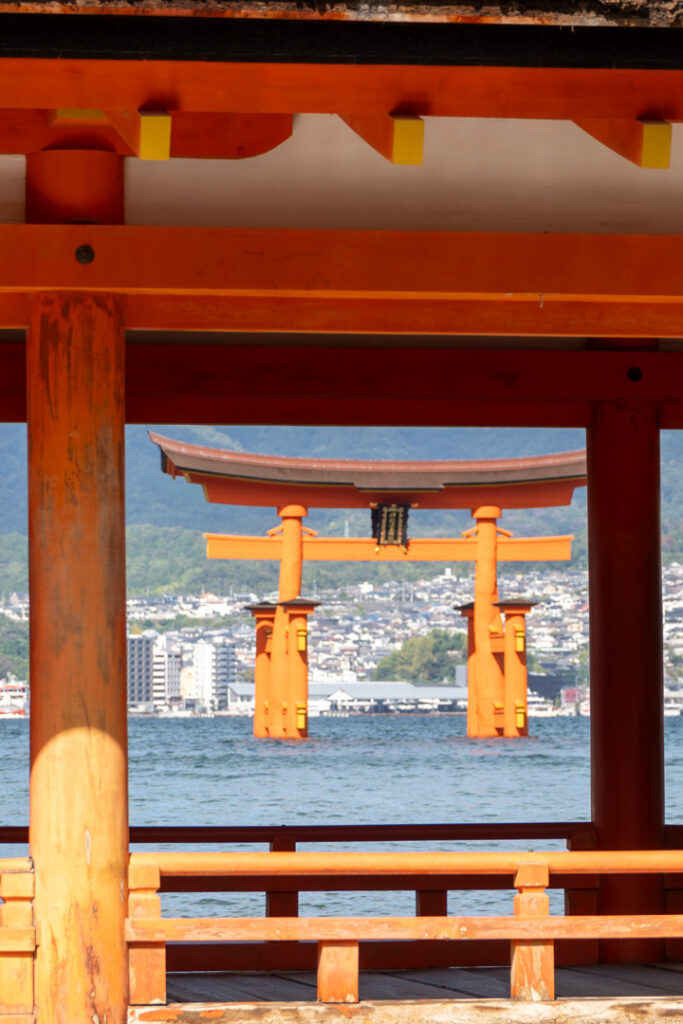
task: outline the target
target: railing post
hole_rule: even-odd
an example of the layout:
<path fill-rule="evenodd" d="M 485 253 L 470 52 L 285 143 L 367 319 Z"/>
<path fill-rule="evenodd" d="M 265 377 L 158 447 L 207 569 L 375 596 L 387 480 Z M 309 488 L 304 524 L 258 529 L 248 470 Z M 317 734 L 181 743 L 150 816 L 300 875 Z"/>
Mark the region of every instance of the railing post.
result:
<path fill-rule="evenodd" d="M 332 942 L 320 941 L 318 945 L 317 994 L 319 1002 L 330 1003 L 357 1003 L 359 999 L 359 950 L 357 941 L 338 941 Z"/>
<path fill-rule="evenodd" d="M 594 915 L 598 913 L 599 880 L 596 875 L 593 888 L 565 889 L 565 916 Z M 584 940 L 564 940 L 561 945 L 561 958 L 558 950 L 558 958 L 561 965 L 596 963 L 599 959 L 599 940 Z M 597 845 L 595 832 L 582 830 L 569 834 L 566 847 L 571 851 L 580 851 L 595 850 Z"/>
<path fill-rule="evenodd" d="M 0 946 L 0 1014 L 34 1014 L 34 953 L 30 951 L 19 951 L 3 953 Z M 34 875 L 30 872 L 10 872 L 0 875 L 0 896 L 4 902 L 0 910 L 0 936 L 2 928 L 34 929 L 33 901 L 34 893 Z"/>
<path fill-rule="evenodd" d="M 266 892 L 266 917 L 298 917 L 298 904 L 299 894 L 297 890 L 287 892 Z M 284 835 L 274 835 L 270 842 L 270 852 L 296 852 L 296 840 Z"/>
<path fill-rule="evenodd" d="M 130 1004 L 135 1006 L 166 1003 L 166 949 L 164 941 L 131 945 L 129 951 Z M 142 918 L 161 917 L 161 902 L 158 892 L 160 885 L 160 869 L 156 864 L 138 863 L 132 858 L 129 869 L 129 919 Z"/>
<path fill-rule="evenodd" d="M 298 917 L 299 907 L 299 891 L 277 892 L 266 892 L 266 916 L 282 918 Z M 272 954 L 277 960 L 278 964 L 282 964 L 282 969 L 286 968 L 288 955 L 297 948 L 298 943 L 285 941 L 270 943 Z M 286 835 L 276 835 L 270 840 L 270 852 L 296 852 L 296 840 Z"/>
<path fill-rule="evenodd" d="M 554 1000 L 554 941 L 515 941 L 511 941 L 511 999 L 528 1001 Z M 549 901 L 545 891 L 549 883 L 548 865 L 532 863 L 520 863 L 513 883 L 519 892 L 514 898 L 514 916 L 537 918 L 549 916 Z"/>

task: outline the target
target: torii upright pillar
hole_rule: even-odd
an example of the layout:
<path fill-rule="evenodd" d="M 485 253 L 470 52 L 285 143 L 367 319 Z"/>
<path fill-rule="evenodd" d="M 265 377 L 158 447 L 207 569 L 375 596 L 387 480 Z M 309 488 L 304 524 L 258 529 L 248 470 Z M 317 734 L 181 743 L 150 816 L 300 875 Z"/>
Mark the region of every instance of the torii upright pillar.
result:
<path fill-rule="evenodd" d="M 526 645 L 526 616 L 537 603 L 519 598 L 498 602 L 498 606 L 505 618 L 504 661 L 504 698 L 503 735 L 509 739 L 528 735 L 528 681 Z"/>
<path fill-rule="evenodd" d="M 250 611 L 255 621 L 255 629 L 254 704 L 253 733 L 256 738 L 265 738 L 269 735 L 268 725 L 270 665 L 272 653 L 272 634 L 277 605 L 267 602 L 262 602 L 254 605 L 245 606 L 245 610 Z"/>
<path fill-rule="evenodd" d="M 272 630 L 271 653 L 267 666 L 268 680 L 265 692 L 254 696 L 262 705 L 255 711 L 254 736 L 267 736 L 271 738 L 300 739 L 308 735 L 307 631 L 306 620 L 317 604 L 300 598 L 303 560 L 303 519 L 309 512 L 304 505 L 290 504 L 277 509 L 282 525 L 271 532 L 280 534 L 281 546 L 279 598 L 275 611 Z"/>
<path fill-rule="evenodd" d="M 505 694 L 503 655 L 504 634 L 500 612 L 498 607 L 497 566 L 497 549 L 499 530 L 497 521 L 502 512 L 500 507 L 486 505 L 473 510 L 472 514 L 477 524 L 464 535 L 476 537 L 475 594 L 473 613 L 473 628 L 476 664 L 477 714 L 476 737 L 492 737 L 501 734 Z M 496 646 L 494 638 L 500 641 Z"/>

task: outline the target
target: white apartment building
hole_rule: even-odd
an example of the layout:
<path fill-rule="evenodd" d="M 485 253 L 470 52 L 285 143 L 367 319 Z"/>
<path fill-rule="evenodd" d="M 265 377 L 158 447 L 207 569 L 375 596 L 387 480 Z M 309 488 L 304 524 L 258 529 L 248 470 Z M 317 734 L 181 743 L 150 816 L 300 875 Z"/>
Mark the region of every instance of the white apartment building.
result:
<path fill-rule="evenodd" d="M 167 635 L 157 636 L 153 649 L 153 661 L 152 665 L 153 681 L 152 699 L 155 708 L 166 706 L 181 701 L 181 679 L 182 659 L 181 650 L 178 644 Z"/>
<path fill-rule="evenodd" d="M 201 640 L 194 644 L 192 655 L 194 675 L 194 699 L 209 711 L 224 710 L 228 704 L 228 686 L 235 680 L 236 666 L 235 645 L 226 637 L 216 637 L 209 640 Z"/>

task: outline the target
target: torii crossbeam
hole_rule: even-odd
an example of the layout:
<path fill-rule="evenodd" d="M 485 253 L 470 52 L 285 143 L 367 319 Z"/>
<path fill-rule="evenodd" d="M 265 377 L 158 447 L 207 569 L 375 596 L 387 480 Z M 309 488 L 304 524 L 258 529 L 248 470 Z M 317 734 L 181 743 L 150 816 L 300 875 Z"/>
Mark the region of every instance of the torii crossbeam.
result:
<path fill-rule="evenodd" d="M 280 560 L 279 602 L 249 606 L 257 625 L 254 732 L 257 737 L 300 739 L 308 733 L 307 618 L 316 604 L 300 596 L 303 560 L 373 562 L 466 561 L 475 563 L 475 599 L 470 612 L 468 666 L 468 735 L 474 737 L 526 735 L 526 651 L 524 619 L 532 604 L 518 601 L 508 607 L 498 601 L 497 561 L 567 560 L 572 537 L 515 538 L 497 525 L 503 509 L 569 504 L 575 487 L 585 484 L 585 457 L 583 451 L 522 459 L 470 462 L 395 462 L 297 459 L 247 454 L 183 444 L 150 434 L 161 450 L 163 471 L 202 485 L 207 500 L 230 504 L 275 505 L 282 522 L 265 537 L 207 535 L 207 556 L 213 558 Z M 406 539 L 390 529 L 371 538 L 322 538 L 302 525 L 310 507 L 362 507 L 388 510 L 398 524 L 402 508 L 470 508 L 477 524 L 461 538 Z M 500 611 L 504 613 L 511 636 L 507 639 Z"/>

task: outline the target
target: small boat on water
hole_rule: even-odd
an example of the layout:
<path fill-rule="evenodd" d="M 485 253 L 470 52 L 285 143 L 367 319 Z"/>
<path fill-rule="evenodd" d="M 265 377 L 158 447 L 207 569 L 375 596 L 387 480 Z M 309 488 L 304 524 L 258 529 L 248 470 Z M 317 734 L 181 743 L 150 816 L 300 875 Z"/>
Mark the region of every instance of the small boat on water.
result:
<path fill-rule="evenodd" d="M 0 720 L 19 719 L 24 719 L 28 717 L 28 686 L 26 682 L 12 678 L 0 681 Z"/>
<path fill-rule="evenodd" d="M 543 697 L 534 691 L 529 691 L 527 697 L 527 714 L 529 718 L 554 717 L 558 712 L 551 701 Z"/>

